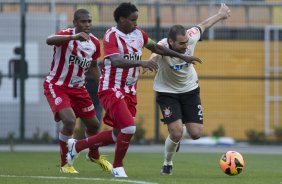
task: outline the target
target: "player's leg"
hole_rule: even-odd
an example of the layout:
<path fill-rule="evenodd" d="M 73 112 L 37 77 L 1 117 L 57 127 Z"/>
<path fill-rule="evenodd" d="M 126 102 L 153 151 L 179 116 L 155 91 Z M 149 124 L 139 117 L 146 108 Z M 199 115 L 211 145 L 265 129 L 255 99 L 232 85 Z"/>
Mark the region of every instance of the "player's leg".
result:
<path fill-rule="evenodd" d="M 104 146 L 115 143 L 117 138 L 113 132 L 112 130 L 108 130 L 100 132 L 97 134 L 81 140 L 70 139 L 68 142 L 68 147 L 69 151 L 68 156 L 68 162 L 71 166 L 72 165 L 75 158 L 77 157 L 78 153 L 85 149 L 92 147 L 99 147 Z M 109 122 L 110 118 L 109 117 L 109 113 L 107 110 L 106 113 L 104 117 L 104 122 L 111 126 L 108 122 Z"/>
<path fill-rule="evenodd" d="M 173 166 L 173 162 L 172 161 L 178 147 L 183 134 L 183 126 L 182 121 L 183 120 L 179 119 L 175 121 L 170 123 L 167 125 L 168 127 L 169 134 L 167 138 L 166 139 L 165 144 L 164 157 L 164 161 L 163 165 L 166 166 Z M 165 168 L 164 166 L 162 173 L 163 174 L 171 174 L 170 168 Z"/>
<path fill-rule="evenodd" d="M 100 125 L 100 123 L 97 118 L 95 109 L 89 94 L 86 89 L 82 89 L 72 92 L 74 93 L 71 98 L 74 110 L 77 116 L 81 118 L 86 127 L 88 133 L 93 134 L 92 136 L 85 139 L 79 141 L 72 139 L 68 140 L 68 149 L 69 151 L 67 156 L 67 160 L 70 165 L 72 165 L 79 152 L 87 148 L 91 149 L 90 150 L 89 155 L 91 160 L 100 165 L 104 170 L 109 171 L 112 169 L 112 165 L 99 154 L 98 147 L 114 143 L 111 131 L 102 132 L 98 134 L 96 134 Z"/>
<path fill-rule="evenodd" d="M 166 138 L 164 152 L 164 160 L 163 165 L 161 170 L 161 174 L 167 175 L 171 175 L 172 173 L 173 161 L 172 161 L 175 154 L 181 138 L 183 133 L 183 126 L 181 118 L 182 118 L 181 110 L 179 101 L 179 98 L 177 94 L 162 93 L 157 93 L 157 101 L 159 105 L 162 112 L 163 118 L 164 123 L 167 124 L 169 133 L 168 137 Z"/>
<path fill-rule="evenodd" d="M 61 172 L 66 173 L 78 173 L 75 169 L 67 164 L 67 162 L 66 158 L 68 150 L 67 149 L 67 143 L 68 139 L 72 138 L 74 128 L 75 124 L 76 118 L 75 114 L 71 106 L 70 100 L 67 93 L 67 90 L 62 88 L 59 86 L 53 85 L 46 82 L 44 84 L 44 94 L 53 112 L 55 121 L 58 122 L 61 120 L 63 125 L 61 131 L 60 129 L 59 138 L 60 149 L 61 161 L 61 169 L 60 167 Z"/>
<path fill-rule="evenodd" d="M 187 131 L 187 132 L 192 139 L 195 140 L 200 138 L 202 134 L 203 128 L 203 114 L 201 102 L 199 92 L 200 94 L 199 88 L 196 89 L 186 94 L 181 95 L 182 107 L 183 121 L 185 124 Z"/>
<path fill-rule="evenodd" d="M 120 131 L 117 137 L 116 147 L 115 151 L 115 155 L 112 172 L 115 177 L 127 177 L 123 167 L 123 162 L 132 138 L 135 133 L 136 129 L 136 127 L 134 123 L 134 119 L 136 112 L 136 96 L 128 96 L 123 99 L 121 99 L 111 107 L 111 113 L 112 117 L 115 117 L 115 127 L 119 129 L 120 129 Z"/>
<path fill-rule="evenodd" d="M 93 117 L 89 119 L 83 118 L 81 118 L 81 119 L 84 124 L 86 128 L 85 132 L 85 136 L 86 138 L 96 135 L 100 126 L 100 124 L 96 116 Z M 97 147 L 90 147 L 89 150 L 88 155 L 87 155 L 89 158 L 98 159 L 100 155 Z"/>
<path fill-rule="evenodd" d="M 112 164 L 108 161 L 106 160 L 105 155 L 100 155 L 98 146 L 90 146 L 89 149 L 89 151 L 86 156 L 87 160 L 89 160 L 93 162 L 98 164 L 104 171 L 106 171 L 110 172 L 112 169 Z M 88 119 L 82 118 L 83 121 L 86 127 L 86 137 L 88 138 L 92 136 L 94 137 L 97 133 L 100 124 L 96 116 L 94 118 Z M 112 139 L 111 140 L 110 143 L 112 143 Z M 113 137 L 111 135 L 110 139 L 111 138 Z M 99 136 L 101 136 L 100 134 Z"/>
<path fill-rule="evenodd" d="M 62 121 L 63 126 L 62 127 L 60 131 L 59 138 L 60 145 L 61 163 L 61 172 L 66 173 L 78 173 L 73 167 L 68 165 L 66 159 L 68 151 L 67 146 L 67 141 L 72 138 L 74 130 L 76 118 L 75 114 L 72 108 L 64 108 L 58 112 L 58 116 Z"/>
<path fill-rule="evenodd" d="M 196 140 L 200 138 L 202 134 L 203 128 L 203 124 L 201 124 L 197 122 L 188 122 L 186 123 L 185 124 L 186 128 L 188 133 L 191 138 L 191 139 Z"/>

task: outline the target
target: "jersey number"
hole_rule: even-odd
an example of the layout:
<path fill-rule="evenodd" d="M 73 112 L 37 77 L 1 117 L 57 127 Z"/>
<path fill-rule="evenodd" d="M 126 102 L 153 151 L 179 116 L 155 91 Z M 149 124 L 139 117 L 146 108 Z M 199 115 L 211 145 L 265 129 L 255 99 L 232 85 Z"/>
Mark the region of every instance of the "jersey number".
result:
<path fill-rule="evenodd" d="M 200 105 L 198 105 L 198 110 L 199 108 L 198 114 L 200 117 L 201 120 L 203 116 L 202 106 Z"/>

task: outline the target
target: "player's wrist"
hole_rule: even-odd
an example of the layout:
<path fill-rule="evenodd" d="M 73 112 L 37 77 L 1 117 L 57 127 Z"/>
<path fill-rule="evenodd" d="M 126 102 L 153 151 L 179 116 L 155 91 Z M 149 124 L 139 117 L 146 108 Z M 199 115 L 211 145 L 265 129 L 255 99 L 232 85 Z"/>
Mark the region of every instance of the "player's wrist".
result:
<path fill-rule="evenodd" d="M 70 40 L 75 40 L 75 35 L 70 35 L 69 39 L 70 37 Z"/>

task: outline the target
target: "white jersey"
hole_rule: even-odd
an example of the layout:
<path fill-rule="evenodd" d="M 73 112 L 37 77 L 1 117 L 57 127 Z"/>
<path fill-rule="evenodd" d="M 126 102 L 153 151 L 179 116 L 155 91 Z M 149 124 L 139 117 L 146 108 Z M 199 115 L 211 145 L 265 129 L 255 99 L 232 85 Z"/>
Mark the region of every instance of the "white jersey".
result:
<path fill-rule="evenodd" d="M 162 56 L 158 62 L 159 68 L 155 77 L 154 82 L 154 90 L 158 92 L 175 93 L 183 93 L 191 91 L 198 87 L 198 77 L 193 65 L 186 62 L 178 58 L 167 56 Z M 193 56 L 196 44 L 200 38 L 201 32 L 198 27 L 194 27 L 187 30 L 186 34 L 187 34 L 189 38 L 187 48 L 185 54 L 191 56 Z M 157 44 L 159 44 L 169 48 L 169 45 L 166 37 Z"/>

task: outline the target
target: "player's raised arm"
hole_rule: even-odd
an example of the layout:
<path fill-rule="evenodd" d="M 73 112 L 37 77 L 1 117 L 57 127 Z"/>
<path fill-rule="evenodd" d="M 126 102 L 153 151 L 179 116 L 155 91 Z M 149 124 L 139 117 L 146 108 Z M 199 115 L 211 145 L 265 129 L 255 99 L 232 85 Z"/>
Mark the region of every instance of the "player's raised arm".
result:
<path fill-rule="evenodd" d="M 220 21 L 221 20 L 229 18 L 231 15 L 230 16 L 231 11 L 227 5 L 223 3 L 221 3 L 221 7 L 220 8 L 216 14 L 208 18 L 199 24 L 197 26 L 201 28 L 201 29 L 202 34 L 204 31 L 212 26 L 216 23 Z"/>
<path fill-rule="evenodd" d="M 149 43 L 145 46 L 146 48 L 150 50 L 154 53 L 161 55 L 175 57 L 179 58 L 183 60 L 188 63 L 196 64 L 196 62 L 201 63 L 202 63 L 201 59 L 197 58 L 197 57 L 185 55 L 174 51 L 170 49 L 156 43 L 150 39 Z"/>
<path fill-rule="evenodd" d="M 59 45 L 63 44 L 72 40 L 87 41 L 89 39 L 89 35 L 88 34 L 84 32 L 79 32 L 81 33 L 78 33 L 74 35 L 51 35 L 47 37 L 46 42 L 49 45 Z"/>

